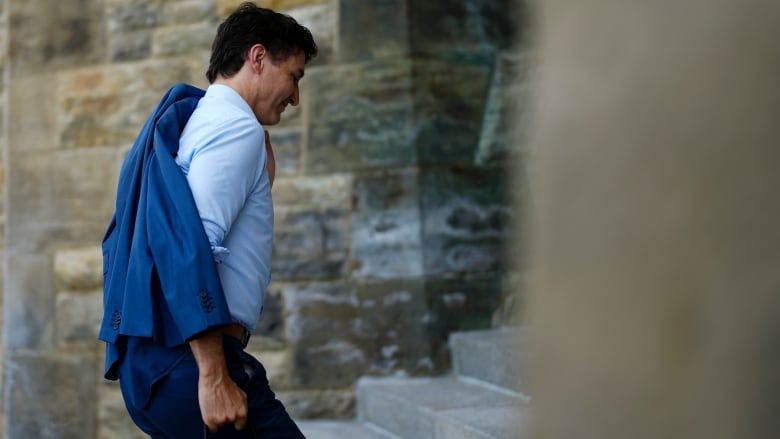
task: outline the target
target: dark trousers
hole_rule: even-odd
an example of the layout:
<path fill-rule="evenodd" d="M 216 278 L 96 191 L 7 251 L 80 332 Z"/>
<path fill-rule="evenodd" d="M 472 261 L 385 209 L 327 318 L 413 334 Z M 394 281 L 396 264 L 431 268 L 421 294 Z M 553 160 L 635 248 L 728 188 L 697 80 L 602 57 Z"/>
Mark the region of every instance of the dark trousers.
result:
<path fill-rule="evenodd" d="M 120 385 L 129 414 L 138 427 L 154 439 L 198 439 L 206 437 L 214 439 L 247 439 L 251 438 L 276 439 L 306 439 L 287 413 L 281 402 L 277 400 L 268 383 L 265 369 L 260 362 L 244 351 L 240 342 L 232 337 L 224 336 L 224 348 L 230 376 L 247 395 L 248 409 L 247 426 L 239 432 L 231 425 L 222 426 L 216 433 L 206 433 L 198 402 L 198 368 L 192 353 L 188 350 L 178 365 L 163 378 L 154 384 L 150 400 L 145 407 L 136 407 L 132 404 L 131 391 L 125 387 L 130 380 L 120 379 Z"/>

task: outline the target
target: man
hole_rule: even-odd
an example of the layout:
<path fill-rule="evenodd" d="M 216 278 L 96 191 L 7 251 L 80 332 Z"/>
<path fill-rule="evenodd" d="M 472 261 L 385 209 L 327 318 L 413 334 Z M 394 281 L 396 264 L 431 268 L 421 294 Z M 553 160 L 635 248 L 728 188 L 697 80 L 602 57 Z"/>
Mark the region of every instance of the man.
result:
<path fill-rule="evenodd" d="M 122 167 L 117 194 L 117 209 L 104 239 L 104 317 L 99 337 L 107 343 L 106 378 L 119 380 L 126 406 L 134 422 L 153 438 L 198 438 L 211 433 L 214 438 L 262 437 L 267 438 L 300 438 L 304 437 L 269 388 L 264 367 L 243 349 L 262 311 L 265 290 L 269 282 L 273 226 L 271 187 L 276 169 L 266 126 L 278 123 L 286 106 L 299 104 L 299 81 L 303 77 L 305 64 L 318 54 L 310 31 L 288 16 L 245 2 L 218 27 L 207 76 L 211 84 L 206 92 L 182 84 L 171 89 L 149 119 Z"/>

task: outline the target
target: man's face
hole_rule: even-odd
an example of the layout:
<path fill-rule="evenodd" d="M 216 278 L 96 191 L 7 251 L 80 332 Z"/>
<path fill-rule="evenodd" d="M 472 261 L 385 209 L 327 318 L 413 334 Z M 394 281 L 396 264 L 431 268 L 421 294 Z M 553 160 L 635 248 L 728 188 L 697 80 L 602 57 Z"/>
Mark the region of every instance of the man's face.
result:
<path fill-rule="evenodd" d="M 281 116 L 288 104 L 295 106 L 299 104 L 299 81 L 304 76 L 305 56 L 300 52 L 275 63 L 268 57 L 265 61 L 259 79 L 259 95 L 253 110 L 262 125 L 275 125 L 281 120 Z"/>

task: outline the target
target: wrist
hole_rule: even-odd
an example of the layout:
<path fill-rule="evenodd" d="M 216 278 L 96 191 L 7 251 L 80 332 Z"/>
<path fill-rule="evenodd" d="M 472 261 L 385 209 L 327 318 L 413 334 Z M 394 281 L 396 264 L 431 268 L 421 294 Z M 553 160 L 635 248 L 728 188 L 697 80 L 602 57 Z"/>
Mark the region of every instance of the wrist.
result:
<path fill-rule="evenodd" d="M 223 360 L 221 364 L 218 362 L 208 362 L 202 365 L 199 364 L 199 379 L 209 381 L 213 381 L 217 382 L 224 379 L 228 375 L 227 368 Z"/>
<path fill-rule="evenodd" d="M 213 332 L 215 333 L 206 334 L 190 341 L 190 346 L 196 361 L 199 372 L 199 379 L 210 380 L 221 380 L 228 375 L 226 362 L 223 349 L 221 332 Z"/>

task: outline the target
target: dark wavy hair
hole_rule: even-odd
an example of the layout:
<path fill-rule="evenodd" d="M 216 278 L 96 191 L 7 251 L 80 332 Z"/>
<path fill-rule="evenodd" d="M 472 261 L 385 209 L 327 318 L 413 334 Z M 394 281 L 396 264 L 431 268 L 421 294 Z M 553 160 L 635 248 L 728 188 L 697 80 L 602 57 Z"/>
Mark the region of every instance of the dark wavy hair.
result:
<path fill-rule="evenodd" d="M 249 50 L 254 44 L 262 44 L 270 54 L 272 62 L 277 63 L 299 53 L 304 53 L 306 64 L 316 56 L 318 49 L 311 32 L 290 16 L 257 6 L 250 2 L 244 2 L 219 25 L 212 47 L 210 62 L 206 75 L 209 82 L 213 83 L 219 75 L 230 78 L 237 73 L 243 65 Z"/>

